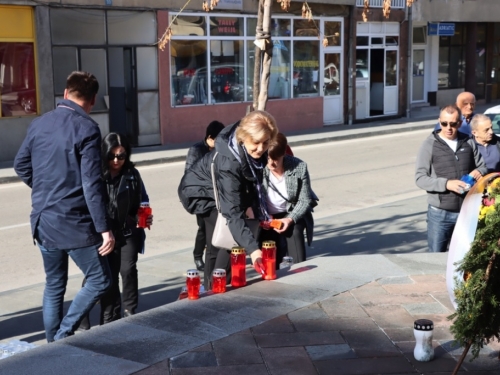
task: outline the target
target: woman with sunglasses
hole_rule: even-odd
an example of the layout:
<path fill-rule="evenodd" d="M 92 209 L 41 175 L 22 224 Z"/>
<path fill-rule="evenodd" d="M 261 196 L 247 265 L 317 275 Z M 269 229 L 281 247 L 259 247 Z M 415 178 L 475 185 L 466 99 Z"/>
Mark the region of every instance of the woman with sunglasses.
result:
<path fill-rule="evenodd" d="M 145 236 L 144 229 L 137 227 L 137 212 L 142 203 L 149 203 L 149 199 L 140 175 L 130 159 L 131 147 L 126 138 L 116 133 L 110 133 L 103 139 L 101 148 L 103 177 L 108 197 L 108 204 L 107 208 L 116 242 L 114 251 L 107 256 L 112 275 L 112 286 L 100 300 L 101 309 L 100 320 L 101 325 L 121 318 L 121 311 L 123 306 L 123 317 L 133 315 L 138 305 L 138 278 L 137 267 L 138 253 L 143 252 Z M 86 316 L 79 329 L 89 329 L 90 325 Z M 119 274 L 122 278 L 122 297 L 120 299 Z M 151 214 L 147 221 L 148 226 L 152 224 L 153 217 Z"/>

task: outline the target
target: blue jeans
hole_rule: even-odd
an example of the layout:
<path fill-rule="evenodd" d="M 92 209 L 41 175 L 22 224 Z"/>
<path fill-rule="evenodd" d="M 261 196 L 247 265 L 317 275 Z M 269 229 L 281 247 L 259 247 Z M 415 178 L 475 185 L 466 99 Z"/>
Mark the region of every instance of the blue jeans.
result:
<path fill-rule="evenodd" d="M 427 231 L 429 252 L 446 252 L 459 214 L 458 212 L 452 212 L 434 207 L 430 205 L 428 207 L 427 220 L 428 226 Z"/>
<path fill-rule="evenodd" d="M 47 249 L 38 243 L 42 255 L 46 277 L 46 284 L 43 299 L 43 318 L 47 341 L 51 342 L 72 335 L 83 317 L 94 305 L 101 295 L 105 293 L 111 284 L 109 265 L 106 258 L 99 255 L 98 250 L 100 244 L 82 248 L 59 250 L 61 249 Z M 63 306 L 68 276 L 68 260 L 70 256 L 83 273 L 88 283 L 76 294 L 66 314 L 63 319 Z"/>

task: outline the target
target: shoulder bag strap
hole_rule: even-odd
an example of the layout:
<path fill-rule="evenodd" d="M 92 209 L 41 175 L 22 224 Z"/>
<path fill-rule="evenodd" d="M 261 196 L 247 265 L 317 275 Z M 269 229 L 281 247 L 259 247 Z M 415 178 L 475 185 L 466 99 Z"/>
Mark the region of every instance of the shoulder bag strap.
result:
<path fill-rule="evenodd" d="M 213 186 L 214 195 L 216 206 L 217 211 L 220 212 L 220 205 L 219 200 L 217 187 L 215 175 L 214 166 L 215 159 L 218 153 L 219 152 L 215 152 L 215 154 L 212 160 L 211 165 L 211 174 Z"/>
<path fill-rule="evenodd" d="M 271 181 L 269 177 L 267 178 L 268 186 L 269 186 L 285 200 L 286 202 L 291 203 L 291 201 L 287 198 L 283 196 L 283 195 Z"/>

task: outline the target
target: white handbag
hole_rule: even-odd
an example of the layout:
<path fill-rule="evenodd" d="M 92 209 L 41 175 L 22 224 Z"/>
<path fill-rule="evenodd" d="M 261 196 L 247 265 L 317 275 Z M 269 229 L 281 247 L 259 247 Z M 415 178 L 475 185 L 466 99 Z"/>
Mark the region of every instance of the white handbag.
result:
<path fill-rule="evenodd" d="M 218 214 L 212 238 L 212 245 L 221 249 L 229 250 L 233 247 L 240 245 L 235 241 L 227 223 L 227 219 L 220 213 L 220 205 L 214 170 L 214 162 L 218 152 L 216 152 L 211 163 L 211 174 L 213 185 L 214 195 Z M 245 219 L 246 224 L 257 239 L 260 228 L 260 223 L 258 219 Z"/>

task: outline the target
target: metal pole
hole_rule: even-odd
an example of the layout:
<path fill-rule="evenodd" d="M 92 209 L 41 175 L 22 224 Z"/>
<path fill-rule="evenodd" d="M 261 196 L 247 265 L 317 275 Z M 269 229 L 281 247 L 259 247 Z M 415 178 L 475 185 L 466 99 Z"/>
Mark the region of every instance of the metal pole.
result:
<path fill-rule="evenodd" d="M 408 119 L 411 118 L 411 107 L 412 85 L 413 72 L 412 65 L 412 54 L 413 36 L 412 7 L 407 5 L 406 8 L 406 16 L 408 24 L 408 40 L 407 59 L 408 57 L 407 65 L 408 69 L 407 74 L 407 97 L 406 112 L 406 116 Z"/>

